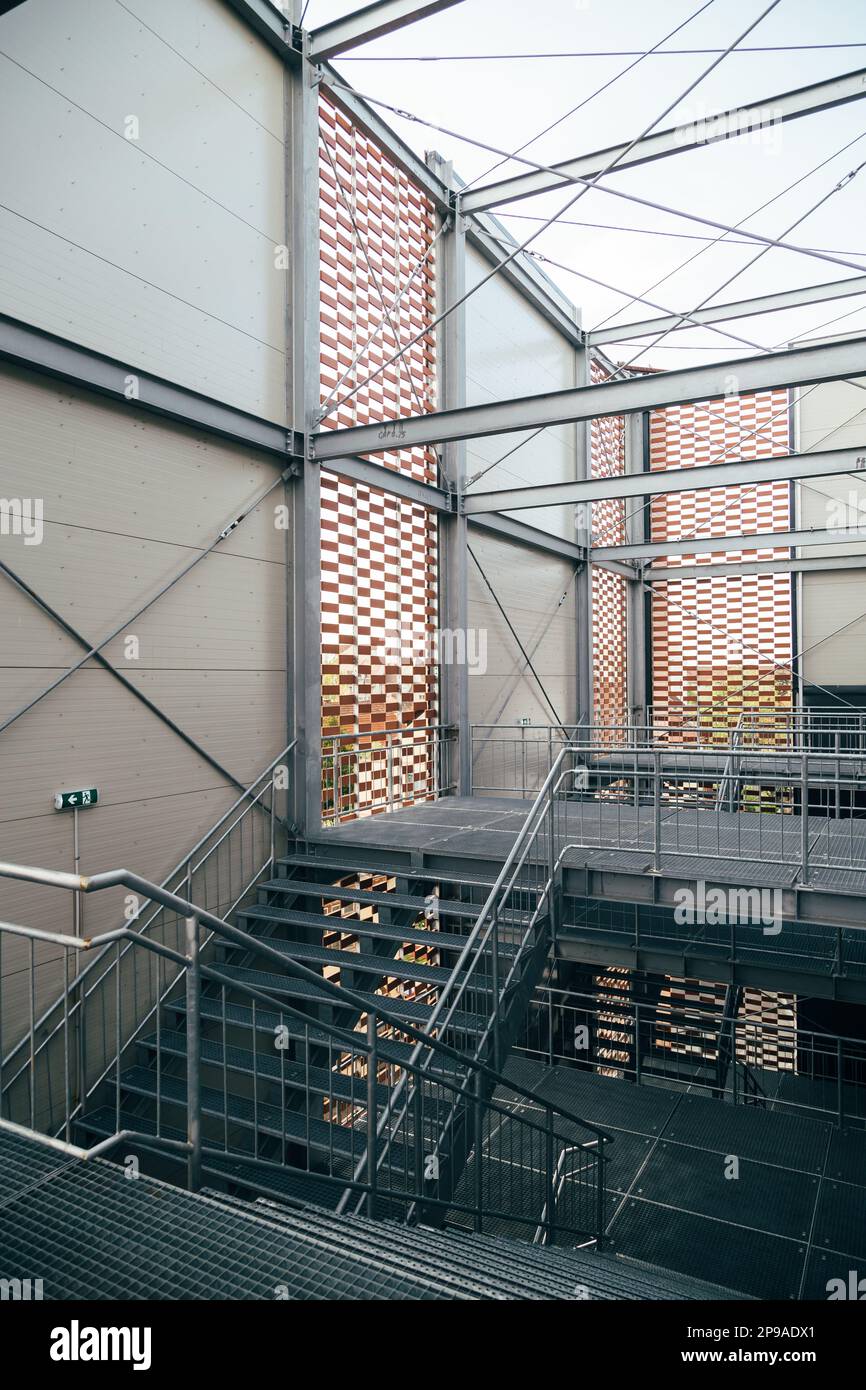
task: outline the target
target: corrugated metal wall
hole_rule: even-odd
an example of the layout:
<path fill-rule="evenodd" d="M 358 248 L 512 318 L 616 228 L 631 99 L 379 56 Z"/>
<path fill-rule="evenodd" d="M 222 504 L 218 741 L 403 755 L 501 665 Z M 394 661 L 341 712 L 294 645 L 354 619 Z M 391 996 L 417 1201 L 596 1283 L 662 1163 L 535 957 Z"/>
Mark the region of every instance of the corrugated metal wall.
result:
<path fill-rule="evenodd" d="M 0 371 L 0 453 L 6 494 L 44 499 L 43 543 L 28 546 L 20 535 L 2 537 L 2 561 L 93 644 L 98 642 L 152 597 L 279 476 L 273 464 L 254 454 L 22 372 Z M 82 867 L 89 874 L 123 865 L 159 881 L 235 799 L 236 790 L 93 660 L 0 733 L 0 771 L 3 859 L 72 871 L 72 816 L 53 810 L 53 794 L 62 788 L 99 787 L 100 805 L 80 815 Z M 103 649 L 105 657 L 245 785 L 286 743 L 286 531 L 275 528 L 274 503 L 284 501 L 280 487 L 193 571 Z M 3 626 L 0 721 L 8 719 L 80 659 L 84 650 L 1 575 Z M 0 916 L 12 921 L 72 929 L 71 896 L 0 879 Z M 123 894 L 112 892 L 86 899 L 86 930 L 94 933 L 122 923 Z M 47 991 L 59 982 L 46 971 Z"/>
<path fill-rule="evenodd" d="M 4 15 L 0 79 L 0 118 L 9 137 L 0 146 L 0 312 L 278 422 L 286 420 L 286 273 L 275 254 L 285 239 L 284 69 L 281 62 L 221 0 L 149 0 L 145 21 L 111 0 L 68 5 L 35 0 Z M 92 643 L 100 641 L 173 577 L 276 479 L 279 469 L 263 456 L 37 376 L 4 367 L 0 376 L 0 454 L 3 496 L 43 501 L 43 543 L 29 546 L 14 534 L 0 537 L 1 558 Z M 236 789 L 92 661 L 0 734 L 2 858 L 72 870 L 72 816 L 53 811 L 55 790 L 97 785 L 101 802 L 80 817 L 82 867 L 87 873 L 125 865 L 159 881 L 238 795 Z M 274 506 L 285 501 L 282 486 L 182 582 L 105 649 L 107 658 L 240 781 L 249 782 L 286 744 L 288 531 L 276 528 Z M 1 575 L 0 722 L 10 717 L 80 657 L 82 649 Z M 34 925 L 72 929 L 71 897 L 2 881 L 0 916 Z M 21 952 L 4 952 L 5 1046 L 29 1008 Z M 84 900 L 84 929 L 96 933 L 123 920 L 123 895 L 111 892 Z M 58 960 L 40 948 L 36 1008 L 40 1011 L 62 982 Z"/>
<path fill-rule="evenodd" d="M 818 704 L 828 704 L 828 696 L 807 682 L 834 689 L 848 686 L 856 701 L 866 684 L 866 565 L 863 569 L 807 574 L 799 576 L 801 673 L 805 681 L 804 698 Z M 823 384 L 799 392 L 795 415 L 799 451 L 860 447 L 864 437 L 864 380 Z M 862 527 L 866 518 L 866 480 L 849 473 L 796 485 L 798 525 L 805 529 Z M 861 546 L 801 547 L 800 555 L 829 557 L 857 551 Z"/>
<path fill-rule="evenodd" d="M 511 723 L 525 718 L 539 724 L 573 722 L 576 702 L 576 621 L 574 567 L 571 563 L 470 529 L 470 543 L 485 578 L 473 562 L 469 568 L 469 625 L 486 635 L 487 667 L 469 675 L 470 718 L 477 723 Z M 467 302 L 467 401 L 471 404 L 575 386 L 577 367 L 575 349 L 521 293 L 500 276 L 478 289 Z M 577 471 L 577 430 L 567 425 L 545 430 L 471 440 L 467 444 L 467 476 L 482 474 L 477 489 L 489 491 L 532 483 L 572 481 Z M 573 505 L 514 513 L 519 520 L 572 541 L 576 539 Z M 489 273 L 490 266 L 473 247 L 467 247 L 467 289 Z M 497 605 L 498 598 L 541 681 L 536 680 Z"/>
<path fill-rule="evenodd" d="M 108 0 L 66 5 L 33 0 L 4 16 L 0 79 L 0 121 L 8 136 L 0 144 L 0 308 L 7 314 L 252 412 L 285 422 L 286 272 L 275 268 L 275 249 L 285 241 L 284 69 L 280 61 L 221 0 L 149 0 L 144 23 L 126 7 Z"/>

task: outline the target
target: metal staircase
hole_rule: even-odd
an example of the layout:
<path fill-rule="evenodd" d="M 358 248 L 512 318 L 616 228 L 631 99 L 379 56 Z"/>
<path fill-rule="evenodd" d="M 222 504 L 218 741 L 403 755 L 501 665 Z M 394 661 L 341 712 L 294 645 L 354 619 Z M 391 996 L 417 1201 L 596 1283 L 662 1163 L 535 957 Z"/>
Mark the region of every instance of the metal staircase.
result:
<path fill-rule="evenodd" d="M 502 1220 L 549 1244 L 600 1241 L 604 1215 L 606 1133 L 556 1104 L 535 1101 L 509 1125 L 527 1174 L 518 1191 L 504 1188 L 495 1137 L 510 1117 L 510 1096 L 521 1090 L 501 1072 L 549 953 L 556 902 L 552 828 L 542 793 L 495 881 L 327 859 L 297 845 L 272 855 L 228 922 L 182 895 L 121 870 L 88 878 L 14 865 L 0 865 L 0 874 L 86 893 L 125 885 L 160 907 L 168 918 L 160 939 L 124 927 L 94 941 L 4 924 L 0 932 L 31 939 L 66 952 L 97 951 L 115 990 L 79 998 L 72 982 L 45 1048 L 35 1021 L 16 1050 L 18 1065 L 10 1085 L 0 1084 L 7 1101 L 0 1124 L 43 1114 L 45 1089 L 52 1098 L 53 1134 L 106 1151 L 119 1144 L 163 1177 L 186 1165 L 191 1188 L 207 1182 L 238 1193 L 307 1200 L 339 1211 L 440 1226 L 458 1221 L 478 1232 Z M 118 962 L 145 953 L 144 975 L 156 974 L 145 1013 L 125 984 Z M 95 1044 L 100 1066 L 91 1085 L 87 1059 Z M 87 1012 L 87 997 L 97 997 L 98 1016 Z"/>

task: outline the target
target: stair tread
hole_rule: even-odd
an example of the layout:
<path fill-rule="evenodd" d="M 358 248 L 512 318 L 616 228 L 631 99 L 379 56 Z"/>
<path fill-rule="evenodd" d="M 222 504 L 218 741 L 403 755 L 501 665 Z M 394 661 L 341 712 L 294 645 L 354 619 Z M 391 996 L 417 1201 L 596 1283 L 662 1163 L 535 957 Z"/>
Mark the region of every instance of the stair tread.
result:
<path fill-rule="evenodd" d="M 201 1086 L 202 1113 L 223 1120 L 225 1100 L 231 1124 L 251 1128 L 257 1123 L 258 1133 L 305 1142 L 309 1138 L 312 1147 L 360 1157 L 366 1144 L 366 1129 L 361 1123 L 352 1128 L 260 1101 L 255 1107 L 252 1099 L 229 1094 L 227 1099 L 221 1090 Z M 125 1091 L 157 1099 L 157 1072 L 144 1067 L 132 1067 L 121 1073 L 121 1086 Z M 158 1081 L 163 1101 L 186 1108 L 186 1082 L 183 1078 L 168 1076 L 163 1072 Z M 391 1146 L 391 1152 L 397 1161 L 406 1153 L 404 1146 L 395 1141 Z"/>
<path fill-rule="evenodd" d="M 319 1206 L 334 1209 L 343 1189 L 341 1183 L 329 1183 L 321 1175 L 288 1165 L 283 1168 L 258 1166 L 238 1155 L 223 1156 L 204 1153 L 202 1161 L 203 1171 L 230 1181 L 242 1183 L 259 1192 L 272 1194 L 280 1199 L 305 1200 Z M 87 1113 L 76 1121 L 76 1127 L 99 1136 L 109 1136 L 116 1131 L 116 1113 L 114 1107 L 105 1106 Z M 121 1110 L 120 1127 L 149 1135 L 157 1135 L 154 1120 Z M 160 1133 L 167 1138 L 183 1141 L 186 1137 L 183 1131 L 163 1124 Z M 185 1163 L 187 1158 L 174 1155 L 169 1151 L 164 1155 L 167 1159 Z"/>
<path fill-rule="evenodd" d="M 425 897 L 394 892 L 362 890 L 325 884 L 307 880 L 288 878 L 275 878 L 257 885 L 258 889 L 274 892 L 290 892 L 306 897 L 311 896 L 348 902 L 410 910 L 423 914 L 427 901 Z M 471 919 L 475 919 L 481 910 L 483 903 L 467 903 L 454 899 L 436 896 L 436 904 L 440 915 Z"/>
<path fill-rule="evenodd" d="M 364 973 L 385 977 L 410 979 L 440 985 L 446 984 L 454 972 L 449 968 L 432 966 L 394 957 L 312 945 L 306 943 L 290 941 L 269 941 L 269 944 L 289 959 L 325 965 L 336 965 Z M 480 977 L 473 985 L 474 989 L 489 990 L 490 986 Z"/>
<path fill-rule="evenodd" d="M 250 984 L 264 991 L 308 999 L 319 1003 L 336 1004 L 331 996 L 308 981 L 237 966 L 220 966 L 220 973 L 239 982 Z M 424 1004 L 356 989 L 354 993 L 363 999 L 368 1007 L 377 1006 L 399 1018 L 406 1018 L 424 1023 L 429 1019 L 432 1005 Z M 477 1031 L 480 1025 L 474 1016 L 458 1013 L 452 1018 L 450 1028 Z M 349 1001 L 344 1007 L 351 1008 Z"/>
<path fill-rule="evenodd" d="M 457 883 L 466 886 L 478 886 L 492 888 L 496 880 L 495 876 L 463 875 L 418 867 L 364 864 L 354 860 L 347 863 L 344 859 L 336 860 L 304 854 L 287 854 L 279 857 L 276 863 L 289 866 L 313 867 L 346 876 L 351 873 L 370 873 L 410 879 L 420 879 L 431 882 Z"/>
<path fill-rule="evenodd" d="M 311 1066 L 289 1059 L 280 1060 L 274 1055 L 229 1045 L 225 1050 L 225 1064 L 228 1069 L 249 1076 L 254 1075 L 304 1091 L 308 1083 L 312 1090 L 322 1094 L 331 1094 L 342 1099 L 354 1099 L 362 1103 L 366 1102 L 366 1079 L 362 1077 L 350 1077 L 326 1067 Z M 187 1050 L 187 1034 L 163 1029 L 158 1037 L 155 1032 L 140 1040 L 142 1045 L 151 1051 L 160 1050 L 169 1055 L 185 1058 Z M 200 1043 L 202 1064 L 222 1066 L 224 1053 L 222 1042 L 204 1037 Z M 377 1085 L 377 1098 L 383 1105 L 392 1094 L 389 1086 Z M 337 1047 L 334 1051 L 335 1057 L 342 1050 Z"/>
<path fill-rule="evenodd" d="M 308 1028 L 290 1016 L 280 1015 L 256 1008 L 256 1031 L 271 1034 L 278 1023 L 285 1026 L 289 1037 L 293 1039 L 326 1045 L 330 1039 L 329 1033 L 317 1027 L 312 1019 Z M 415 1044 L 380 1038 L 379 1049 L 380 1061 L 401 1065 L 410 1060 Z M 252 1027 L 252 1009 L 242 1005 L 226 1003 L 226 1024 L 248 1028 Z M 201 1018 L 215 1021 L 222 1021 L 222 1004 L 220 999 L 204 997 L 201 1002 Z M 456 1061 L 452 1064 L 444 1057 L 434 1056 L 428 1070 L 446 1075 L 455 1075 L 460 1069 Z M 186 1013 L 185 1000 L 173 1001 L 171 1006 L 174 1010 Z"/>
<path fill-rule="evenodd" d="M 242 909 L 238 914 L 239 920 L 250 919 L 287 925 L 309 927 L 324 931 L 345 931 L 358 935 L 374 937 L 402 942 L 430 943 L 446 949 L 462 950 L 467 938 L 463 935 L 439 931 L 434 928 L 407 927 L 342 918 L 337 915 L 316 914 L 290 908 L 281 908 L 268 904 L 261 904 Z"/>

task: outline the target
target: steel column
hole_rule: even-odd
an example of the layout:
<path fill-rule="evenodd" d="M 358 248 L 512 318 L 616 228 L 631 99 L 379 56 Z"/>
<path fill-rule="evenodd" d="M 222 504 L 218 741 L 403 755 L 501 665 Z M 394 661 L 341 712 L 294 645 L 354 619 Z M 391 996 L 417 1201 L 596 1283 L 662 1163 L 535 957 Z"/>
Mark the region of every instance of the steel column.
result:
<path fill-rule="evenodd" d="M 459 505 L 451 516 L 440 516 L 440 628 L 468 635 L 468 535 L 467 520 Z M 441 722 L 457 727 L 457 766 L 455 779 L 457 795 L 468 796 L 471 792 L 472 752 L 470 742 L 468 661 L 452 660 L 441 672 L 443 709 Z M 458 408 L 466 402 L 466 313 L 464 305 L 446 318 L 442 326 L 440 382 L 442 401 L 446 408 Z M 466 228 L 464 219 L 456 212 L 452 224 L 444 233 L 439 261 L 439 284 L 442 303 L 446 305 L 460 300 L 466 291 Z M 445 445 L 442 458 L 445 481 L 460 502 L 466 478 L 466 446 L 462 440 Z M 446 185 L 453 185 L 453 166 L 432 153 L 427 162 Z"/>
<path fill-rule="evenodd" d="M 576 574 L 576 622 L 575 629 L 576 651 L 576 701 L 575 722 L 592 724 L 594 708 L 593 647 L 593 592 L 592 565 L 586 560 Z M 583 420 L 575 423 L 575 478 L 580 483 L 586 483 L 592 475 L 592 458 L 591 421 Z M 592 541 L 592 504 L 575 507 L 575 535 L 578 543 L 587 554 Z M 591 380 L 591 359 L 589 349 L 585 345 L 575 351 L 574 373 L 575 387 L 580 389 L 588 386 Z"/>
<path fill-rule="evenodd" d="M 638 573 L 627 585 L 627 677 L 629 721 L 638 725 L 645 725 L 647 678 L 646 624 L 645 619 L 646 591 Z M 648 417 L 646 412 L 625 417 L 625 474 L 642 474 L 648 471 Z M 648 510 L 645 504 L 646 499 L 642 498 L 632 503 L 626 503 L 625 531 L 627 540 L 633 543 L 642 541 L 647 531 Z"/>
<path fill-rule="evenodd" d="M 319 330 L 318 91 L 312 67 L 306 63 L 288 79 L 289 177 L 287 183 L 287 220 L 290 254 L 289 330 L 292 355 L 289 382 L 289 416 L 306 436 L 312 429 L 319 404 L 320 362 Z M 298 741 L 293 787 L 295 823 L 300 830 L 309 833 L 320 830 L 322 815 L 321 722 L 321 517 L 319 468 L 308 463 L 293 487 L 293 554 L 294 562 L 291 634 L 290 711 L 294 735 Z M 300 17 L 300 0 L 294 0 L 296 19 Z"/>

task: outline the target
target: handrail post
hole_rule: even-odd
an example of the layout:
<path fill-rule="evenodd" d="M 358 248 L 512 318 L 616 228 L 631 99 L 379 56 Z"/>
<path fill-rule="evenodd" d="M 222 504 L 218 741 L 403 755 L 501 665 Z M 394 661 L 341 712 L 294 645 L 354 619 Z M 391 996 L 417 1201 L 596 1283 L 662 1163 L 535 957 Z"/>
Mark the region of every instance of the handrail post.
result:
<path fill-rule="evenodd" d="M 545 1154 L 546 1182 L 546 1216 L 545 1225 L 547 1244 L 551 1247 L 555 1242 L 555 1172 L 553 1111 L 549 1104 L 546 1109 Z"/>
<path fill-rule="evenodd" d="M 596 1211 L 596 1247 L 599 1251 L 604 1245 L 606 1196 L 605 1183 L 605 1168 L 606 1158 L 604 1150 L 606 1140 L 600 1139 L 596 1147 L 597 1169 Z"/>
<path fill-rule="evenodd" d="M 474 1081 L 473 1123 L 475 1164 L 474 1173 L 474 1231 L 481 1234 L 483 1227 L 482 1205 L 483 1195 L 483 1174 L 482 1170 L 483 1152 L 482 1073 L 476 1070 Z"/>
<path fill-rule="evenodd" d="M 368 1218 L 375 1219 L 377 1202 L 377 1180 L 378 1174 L 376 1156 L 377 1117 L 378 1045 L 377 1020 L 375 1010 L 370 1010 L 367 1019 L 368 1066 L 367 1075 L 367 1156 L 368 1190 L 366 1202 Z M 420 1140 L 420 1136 L 416 1134 L 416 1147 Z"/>
<path fill-rule="evenodd" d="M 804 748 L 801 758 L 801 882 L 806 885 L 809 880 L 809 816 L 808 812 L 809 804 L 808 755 Z"/>
<path fill-rule="evenodd" d="M 653 808 L 654 820 L 653 843 L 653 865 L 655 873 L 661 873 L 661 765 L 659 751 L 655 750 L 653 756 Z"/>
<path fill-rule="evenodd" d="M 492 999 L 493 1013 L 492 1022 L 493 1044 L 493 1069 L 499 1072 L 500 1050 L 500 1013 L 499 982 L 500 969 L 499 960 L 499 912 L 497 906 L 491 935 L 492 955 Z"/>
<path fill-rule="evenodd" d="M 201 1127 L 201 981 L 199 947 L 199 924 L 196 915 L 185 918 L 187 957 L 186 1001 L 187 1025 L 187 1141 L 189 1146 L 188 1167 L 188 1188 L 196 1193 L 201 1187 L 202 1144 Z"/>

